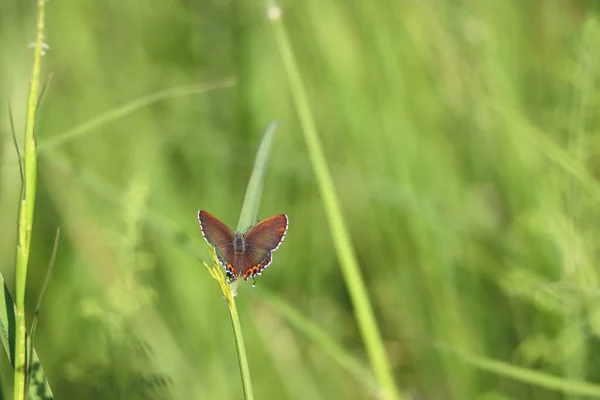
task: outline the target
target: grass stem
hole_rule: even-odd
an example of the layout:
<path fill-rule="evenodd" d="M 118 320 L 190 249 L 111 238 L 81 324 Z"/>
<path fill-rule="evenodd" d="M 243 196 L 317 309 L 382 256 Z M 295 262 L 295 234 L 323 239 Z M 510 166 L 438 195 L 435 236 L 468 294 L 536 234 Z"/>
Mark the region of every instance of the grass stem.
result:
<path fill-rule="evenodd" d="M 212 259 L 211 265 L 203 263 L 211 275 L 218 283 L 227 302 L 232 323 L 241 376 L 244 395 L 245 400 L 254 400 L 251 380 L 241 326 L 234 297 L 235 293 L 229 285 L 227 281 L 221 265 L 218 260 L 214 247 L 211 247 Z"/>
<path fill-rule="evenodd" d="M 45 12 L 45 6 L 46 0 L 38 0 L 37 7 L 36 37 L 32 72 L 28 99 L 25 132 L 24 161 L 24 188 L 20 205 L 20 214 L 18 230 L 18 242 L 17 246 L 15 279 L 16 315 L 16 328 L 14 376 L 14 400 L 21 400 L 25 399 L 26 358 L 25 296 L 27 271 L 31 244 L 31 235 L 34 211 L 36 188 L 37 162 L 37 154 L 35 136 L 35 127 L 44 36 Z"/>
<path fill-rule="evenodd" d="M 351 242 L 327 163 L 325 154 L 321 145 L 316 126 L 309 104 L 305 89 L 288 36 L 281 20 L 281 10 L 275 6 L 271 6 L 267 12 L 272 23 L 274 34 L 288 78 L 299 119 L 313 169 L 321 195 L 330 229 L 345 281 L 351 297 L 357 322 L 366 347 L 375 376 L 383 392 L 383 399 L 398 399 L 399 395 L 395 385 L 392 372 L 367 292 Z"/>

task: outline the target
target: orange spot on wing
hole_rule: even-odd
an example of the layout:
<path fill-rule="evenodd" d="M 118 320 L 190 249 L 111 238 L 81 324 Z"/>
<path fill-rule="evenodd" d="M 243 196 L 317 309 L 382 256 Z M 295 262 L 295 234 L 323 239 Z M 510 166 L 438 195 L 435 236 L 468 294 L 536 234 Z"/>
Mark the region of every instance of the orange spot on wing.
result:
<path fill-rule="evenodd" d="M 259 264 L 253 266 L 245 272 L 243 277 L 246 280 L 250 277 L 255 275 L 261 271 L 261 264 Z"/>

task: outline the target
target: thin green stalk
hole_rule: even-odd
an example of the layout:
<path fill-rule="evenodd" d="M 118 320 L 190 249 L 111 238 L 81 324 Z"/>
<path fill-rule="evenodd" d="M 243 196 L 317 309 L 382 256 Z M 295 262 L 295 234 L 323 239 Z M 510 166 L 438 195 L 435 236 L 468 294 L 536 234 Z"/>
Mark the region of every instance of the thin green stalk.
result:
<path fill-rule="evenodd" d="M 272 23 L 274 33 L 288 77 L 294 101 L 312 165 L 325 208 L 327 218 L 336 250 L 342 269 L 342 273 L 349 291 L 352 301 L 356 318 L 366 347 L 375 376 L 383 392 L 383 398 L 390 399 L 399 399 L 399 394 L 394 381 L 392 372 L 370 302 L 368 294 L 363 281 L 347 228 L 344 221 L 332 178 L 327 165 L 326 158 L 319 139 L 316 127 L 295 57 L 288 36 L 281 20 L 281 8 L 272 5 L 267 12 Z"/>
<path fill-rule="evenodd" d="M 230 302 L 228 302 L 230 313 L 234 334 L 240 367 L 241 376 L 245 399 L 248 400 L 254 399 L 253 394 L 252 386 L 245 347 L 243 337 L 241 326 L 235 303 L 235 299 L 232 297 Z"/>
<path fill-rule="evenodd" d="M 233 87 L 236 83 L 234 79 L 229 78 L 224 80 L 206 84 L 197 84 L 171 88 L 144 96 L 110 110 L 86 121 L 66 131 L 56 135 L 49 139 L 42 141 L 39 146 L 39 151 L 43 152 L 54 149 L 58 147 L 83 136 L 91 131 L 116 120 L 117 120 L 142 108 L 161 101 L 179 97 L 205 93 L 216 90 Z"/>
<path fill-rule="evenodd" d="M 247 357 L 241 327 L 234 297 L 234 293 L 228 284 L 222 268 L 218 260 L 214 247 L 211 247 L 212 259 L 212 265 L 203 263 L 211 275 L 218 283 L 226 299 L 230 313 L 233 329 L 242 381 L 242 385 L 245 399 L 250 400 L 254 399 Z"/>
<path fill-rule="evenodd" d="M 26 355 L 25 301 L 25 297 L 27 270 L 31 244 L 31 233 L 33 220 L 35 200 L 37 163 L 35 137 L 34 137 L 42 54 L 42 47 L 44 34 L 45 8 L 46 0 L 38 0 L 37 5 L 38 10 L 36 28 L 37 32 L 35 45 L 33 65 L 28 100 L 25 134 L 24 159 L 24 190 L 20 205 L 19 231 L 16 259 L 15 285 L 16 299 L 16 330 L 14 374 L 14 400 L 21 400 L 25 399 Z"/>
<path fill-rule="evenodd" d="M 238 224 L 237 230 L 241 231 L 255 223 L 259 207 L 262 193 L 263 184 L 268 162 L 268 158 L 270 151 L 277 124 L 272 122 L 263 136 L 255 160 L 253 168 L 248 184 Z M 245 399 L 249 400 L 254 399 L 247 358 L 241 326 L 234 298 L 236 289 L 240 280 L 235 280 L 231 286 L 227 283 L 223 270 L 218 260 L 214 247 L 211 246 L 213 262 L 211 267 L 205 263 L 204 264 L 213 278 L 216 279 L 227 301 L 232 322 L 238 357 Z"/>
<path fill-rule="evenodd" d="M 57 134 L 48 139 L 40 141 L 37 145 L 37 151 L 39 155 L 55 149 L 77 139 L 84 137 L 93 131 L 109 123 L 113 122 L 149 105 L 162 101 L 179 97 L 201 94 L 216 90 L 234 87 L 236 83 L 234 79 L 230 78 L 221 81 L 205 84 L 195 84 L 171 88 L 140 97 L 127 103 L 112 109 L 83 122 L 67 130 Z M 14 163 L 14 159 L 7 158 L 4 164 L 0 164 L 0 167 Z M 45 91 L 43 89 L 38 104 L 38 109 Z"/>

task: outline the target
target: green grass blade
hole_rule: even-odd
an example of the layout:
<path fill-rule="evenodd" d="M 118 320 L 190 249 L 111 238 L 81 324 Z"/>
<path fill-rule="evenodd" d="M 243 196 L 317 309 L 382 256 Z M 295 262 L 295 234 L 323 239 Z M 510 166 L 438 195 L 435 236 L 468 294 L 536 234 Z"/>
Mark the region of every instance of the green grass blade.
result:
<path fill-rule="evenodd" d="M 591 396 L 596 398 L 600 398 L 600 385 L 587 382 L 561 378 L 552 375 L 527 368 L 513 365 L 509 363 L 478 356 L 455 350 L 439 345 L 438 349 L 456 356 L 472 366 L 492 373 L 536 386 L 574 396 Z"/>
<path fill-rule="evenodd" d="M 15 326 L 16 312 L 15 305 L 3 278 L 0 273 L 0 339 L 11 365 L 15 365 L 14 351 L 15 349 L 14 345 L 16 340 L 15 336 L 16 332 Z M 32 370 L 28 399 L 32 400 L 39 399 L 54 399 L 50 386 L 47 381 L 35 348 L 32 352 L 32 360 L 31 364 Z"/>
<path fill-rule="evenodd" d="M 518 111 L 491 101 L 490 102 L 491 107 L 506 119 L 507 123 L 514 129 L 507 130 L 518 144 L 517 140 L 526 140 L 532 143 L 535 147 L 550 160 L 558 165 L 576 181 L 598 201 L 600 201 L 600 186 L 594 177 L 575 159 L 550 138 L 542 132 L 522 115 Z"/>
<path fill-rule="evenodd" d="M 38 302 L 34 314 L 29 336 L 28 351 L 28 371 L 25 388 L 25 392 L 28 397 L 31 392 L 31 383 L 35 378 L 34 374 L 37 374 L 37 370 L 34 370 L 35 364 L 35 360 L 33 356 L 35 335 L 39 313 L 44 295 L 52 276 L 60 237 L 60 228 L 57 228 L 53 250 L 46 277 L 38 298 Z"/>
<path fill-rule="evenodd" d="M 269 126 L 262 139 L 255 160 L 253 168 L 246 191 L 244 200 L 238 223 L 238 230 L 242 230 L 254 224 L 256 219 L 262 195 L 263 184 L 267 166 L 269 153 L 277 125 L 276 122 L 272 122 Z M 253 399 L 253 393 L 246 352 L 244 343 L 242 330 L 234 298 L 228 288 L 221 286 L 226 295 L 228 302 L 232 323 L 238 356 L 245 398 L 246 400 Z M 221 273 L 221 277 L 224 279 L 221 268 L 216 258 L 216 254 L 213 253 L 216 264 L 215 264 Z"/>
<path fill-rule="evenodd" d="M 373 370 L 386 399 L 398 399 L 399 395 L 379 330 L 351 243 L 350 237 L 344 221 L 331 175 L 328 168 L 326 158 L 319 139 L 316 127 L 295 57 L 286 32 L 280 17 L 281 12 L 279 8 L 272 6 L 269 11 L 274 33 L 288 78 L 292 94 L 301 125 L 308 151 L 325 209 L 327 218 L 346 284 L 353 303 L 355 315 L 368 353 Z"/>
<path fill-rule="evenodd" d="M 21 400 L 25 399 L 26 363 L 26 354 L 27 348 L 25 318 L 25 298 L 27 273 L 31 243 L 31 234 L 34 212 L 36 189 L 37 163 L 37 153 L 35 135 L 35 128 L 43 45 L 45 17 L 45 6 L 46 0 L 38 0 L 37 7 L 36 38 L 30 87 L 28 98 L 27 113 L 25 129 L 24 164 L 24 179 L 23 198 L 21 199 L 15 272 L 16 318 L 16 332 L 14 366 L 14 400 Z"/>
<path fill-rule="evenodd" d="M 23 159 L 21 155 L 19 146 L 16 134 L 14 123 L 12 110 L 9 103 L 8 107 L 8 111 L 11 130 L 11 134 L 13 139 L 13 143 L 15 147 L 15 151 L 17 155 L 17 157 L 19 168 L 21 183 L 21 189 L 19 199 L 23 198 L 23 192 L 22 192 L 25 179 L 24 178 L 24 172 Z"/>
<path fill-rule="evenodd" d="M 217 282 L 227 302 L 230 313 L 236 346 L 244 396 L 245 400 L 252 400 L 254 399 L 246 351 L 243 338 L 243 334 L 237 311 L 234 292 L 228 284 L 222 268 L 216 254 L 214 247 L 211 247 L 212 259 L 212 264 L 203 263 L 210 274 Z"/>
<path fill-rule="evenodd" d="M 262 194 L 263 184 L 267 166 L 270 149 L 276 129 L 276 123 L 272 122 L 269 126 L 261 141 L 247 188 L 237 228 L 240 231 L 254 224 L 258 211 Z M 214 248 L 211 247 L 213 258 L 213 267 L 205 265 L 214 279 L 216 279 L 227 301 L 229 308 L 237 351 L 240 370 L 245 399 L 249 400 L 254 399 L 247 357 L 243 338 L 243 334 L 234 298 L 238 280 L 233 283 L 231 288 L 227 283 L 220 264 L 217 258 Z"/>
<path fill-rule="evenodd" d="M 441 352 L 450 354 L 462 360 L 475 368 L 501 376 L 510 378 L 534 386 L 575 396 L 587 396 L 600 397 L 600 385 L 588 382 L 562 378 L 528 368 L 515 365 L 505 362 L 462 352 L 443 345 L 437 345 L 434 347 Z M 365 370 L 355 358 L 336 342 L 321 328 L 304 316 L 294 308 L 263 288 L 261 292 L 267 302 L 283 316 L 292 325 L 317 345 L 342 367 L 348 371 L 356 380 L 372 390 L 377 387 L 369 371 Z"/>
<path fill-rule="evenodd" d="M 251 226 L 256 222 L 261 198 L 264 179 L 267 167 L 270 150 L 273 139 L 277 126 L 277 122 L 273 121 L 268 127 L 262 139 L 258 150 L 256 156 L 252 172 L 248 184 L 237 227 L 237 231 L 242 231 Z"/>
<path fill-rule="evenodd" d="M 113 109 L 72 128 L 54 138 L 40 142 L 39 151 L 42 152 L 55 148 L 80 137 L 92 130 L 123 117 L 149 105 L 166 99 L 204 93 L 219 89 L 232 87 L 236 84 L 234 79 L 228 79 L 210 84 L 198 85 L 191 85 L 180 87 L 171 88 L 145 96 Z"/>
<path fill-rule="evenodd" d="M 369 390 L 377 397 L 379 388 L 370 371 L 363 367 L 360 362 L 345 349 L 330 337 L 326 331 L 321 328 L 290 305 L 286 303 L 274 294 L 270 293 L 267 289 L 263 288 L 260 293 L 270 305 L 293 326 L 321 348 L 332 359 Z"/>

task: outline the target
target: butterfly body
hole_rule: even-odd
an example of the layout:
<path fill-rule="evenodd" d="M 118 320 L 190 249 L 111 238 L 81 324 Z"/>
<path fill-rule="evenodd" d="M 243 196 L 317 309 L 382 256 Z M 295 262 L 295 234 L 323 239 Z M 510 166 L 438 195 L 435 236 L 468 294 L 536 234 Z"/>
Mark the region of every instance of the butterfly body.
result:
<path fill-rule="evenodd" d="M 198 217 L 203 235 L 207 243 L 215 247 L 219 261 L 226 270 L 230 283 L 241 276 L 246 280 L 260 274 L 272 261 L 272 252 L 278 248 L 286 234 L 289 220 L 285 214 L 279 214 L 259 222 L 244 233 L 238 232 L 233 232 L 223 223 L 206 211 L 200 210 Z"/>
<path fill-rule="evenodd" d="M 244 235 L 238 232 L 236 232 L 234 236 L 233 244 L 234 250 L 236 254 L 241 253 L 243 253 L 245 248 L 245 242 Z"/>

